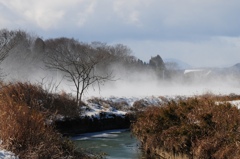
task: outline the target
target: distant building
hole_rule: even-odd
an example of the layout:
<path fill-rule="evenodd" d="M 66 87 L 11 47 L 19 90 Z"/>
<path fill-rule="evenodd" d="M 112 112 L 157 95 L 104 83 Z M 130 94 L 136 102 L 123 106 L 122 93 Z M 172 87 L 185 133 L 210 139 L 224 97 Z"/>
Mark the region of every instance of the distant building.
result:
<path fill-rule="evenodd" d="M 198 80 L 204 79 L 209 76 L 212 72 L 211 70 L 205 69 L 188 69 L 184 71 L 184 77 L 188 79 L 200 79 Z"/>

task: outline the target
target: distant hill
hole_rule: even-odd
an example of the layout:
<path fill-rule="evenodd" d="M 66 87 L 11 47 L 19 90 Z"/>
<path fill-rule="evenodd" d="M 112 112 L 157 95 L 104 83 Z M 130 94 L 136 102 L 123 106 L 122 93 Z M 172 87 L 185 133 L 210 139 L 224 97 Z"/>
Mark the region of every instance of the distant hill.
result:
<path fill-rule="evenodd" d="M 170 63 L 175 63 L 177 66 L 176 65 L 177 69 L 183 70 L 188 69 L 194 68 L 192 66 L 180 60 L 172 58 L 167 58 L 169 59 L 165 59 L 163 60 L 166 65 L 167 68 L 167 64 Z"/>
<path fill-rule="evenodd" d="M 229 68 L 231 71 L 238 73 L 240 73 L 240 63 L 238 63 Z"/>
<path fill-rule="evenodd" d="M 240 72 L 240 63 L 238 63 L 230 67 L 220 68 L 212 68 L 212 71 L 216 73 L 217 74 L 226 75 L 233 74 L 237 75 L 238 74 L 239 76 Z"/>
<path fill-rule="evenodd" d="M 240 71 L 240 63 L 238 63 L 233 66 L 232 67 L 232 68 L 239 69 Z"/>

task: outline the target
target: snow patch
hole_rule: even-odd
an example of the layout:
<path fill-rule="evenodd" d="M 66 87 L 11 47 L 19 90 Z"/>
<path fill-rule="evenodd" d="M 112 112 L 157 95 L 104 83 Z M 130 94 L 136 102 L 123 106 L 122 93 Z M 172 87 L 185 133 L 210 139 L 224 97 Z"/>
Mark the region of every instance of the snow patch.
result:
<path fill-rule="evenodd" d="M 15 156 L 15 154 L 11 152 L 4 150 L 0 150 L 0 159 L 19 159 L 19 157 Z"/>
<path fill-rule="evenodd" d="M 152 96 L 146 97 L 115 97 L 113 96 L 109 97 L 105 97 L 99 98 L 93 97 L 87 98 L 84 102 L 87 106 L 81 108 L 83 112 L 82 117 L 88 116 L 86 117 L 92 117 L 97 118 L 99 119 L 103 117 L 106 118 L 111 118 L 114 116 L 125 117 L 126 114 L 131 111 L 131 108 L 133 108 L 135 102 L 138 101 L 142 101 L 143 103 L 147 103 L 147 105 L 154 105 L 156 106 L 161 104 L 164 102 L 161 97 Z M 169 100 L 175 97 L 164 97 L 165 100 Z"/>
<path fill-rule="evenodd" d="M 235 106 L 239 109 L 240 109 L 240 100 L 236 100 L 232 101 L 229 101 L 227 102 Z"/>

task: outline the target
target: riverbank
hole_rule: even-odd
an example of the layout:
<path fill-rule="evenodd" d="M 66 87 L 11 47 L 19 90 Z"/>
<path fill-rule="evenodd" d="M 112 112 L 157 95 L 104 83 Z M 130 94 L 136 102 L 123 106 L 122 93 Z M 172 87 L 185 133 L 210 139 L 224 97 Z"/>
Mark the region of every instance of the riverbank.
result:
<path fill-rule="evenodd" d="M 66 118 L 63 120 L 56 120 L 54 124 L 56 129 L 62 134 L 66 136 L 73 136 L 79 134 L 94 132 L 105 131 L 103 130 L 123 129 L 129 129 L 131 124 L 132 116 L 134 115 L 129 114 L 125 114 L 127 115 L 121 116 L 112 115 L 111 117 L 107 117 L 103 116 L 99 118 L 95 117 L 88 117 L 88 116 L 76 118 Z"/>
<path fill-rule="evenodd" d="M 164 148 L 170 148 L 162 150 L 176 154 L 187 154 L 191 155 L 193 151 L 192 146 L 194 144 L 201 147 L 194 151 L 198 155 L 207 148 L 211 145 L 209 149 L 213 148 L 215 150 L 213 143 L 215 142 L 223 148 L 228 140 L 233 141 L 240 142 L 237 135 L 239 130 L 238 111 L 237 106 L 235 109 L 230 106 L 224 101 L 231 100 L 239 100 L 238 96 L 232 94 L 231 96 L 217 97 L 213 99 L 207 95 L 193 97 L 189 98 L 185 96 L 181 97 L 177 96 L 171 97 L 154 96 L 141 98 L 134 97 L 130 98 L 125 97 L 120 98 L 116 97 L 104 98 L 88 98 L 80 108 L 74 105 L 75 102 L 73 97 L 64 93 L 60 94 L 52 94 L 44 90 L 39 86 L 33 85 L 29 83 L 15 83 L 13 84 L 3 85 L 0 94 L 0 118 L 2 122 L 0 122 L 0 130 L 1 148 L 12 152 L 21 158 L 40 158 L 46 156 L 57 156 L 54 158 L 59 158 L 63 156 L 71 156 L 79 159 L 78 155 L 85 155 L 85 159 L 90 157 L 83 152 L 76 152 L 74 146 L 70 141 L 63 137 L 63 135 L 69 136 L 89 132 L 93 132 L 112 129 L 116 129 L 129 128 L 137 113 L 138 119 L 133 125 L 138 123 L 139 117 L 144 116 L 148 110 L 154 108 L 152 112 L 143 119 L 139 126 L 139 131 L 135 135 L 144 143 L 143 146 L 146 153 L 155 153 L 159 148 L 158 143 L 162 144 Z M 198 143 L 191 142 L 201 135 L 207 137 L 213 135 L 204 133 L 215 132 L 215 129 L 219 128 L 224 130 L 219 123 L 220 122 L 231 130 L 230 136 L 226 133 L 219 134 L 216 141 L 211 138 Z M 160 108 L 164 108 L 171 104 L 173 105 L 161 113 Z M 222 108 L 217 111 L 213 111 L 212 106 Z M 140 129 L 145 126 L 143 136 Z M 193 99 L 191 104 L 187 103 L 188 99 Z M 229 146 L 238 149 L 235 144 Z M 200 110 L 193 106 L 200 106 Z M 163 136 L 158 136 L 161 131 Z M 188 125 L 182 125 L 185 121 Z M 200 130 L 203 130 L 206 128 L 203 134 Z M 220 115 L 227 113 L 227 115 L 223 116 Z M 229 114 L 226 112 L 232 110 Z M 214 128 L 213 132 L 210 128 Z M 205 145 L 203 143 L 211 143 Z M 198 136 L 191 136 L 192 134 Z M 227 151 L 223 149 L 223 152 Z"/>
<path fill-rule="evenodd" d="M 227 147 L 226 143 L 218 143 L 219 136 L 215 136 L 210 132 L 217 132 L 211 129 L 213 127 L 220 130 L 224 129 L 219 123 L 230 122 L 231 119 L 224 120 L 225 117 L 230 115 L 227 111 L 233 112 L 234 110 L 238 108 L 238 102 L 237 100 L 239 96 L 216 96 L 208 94 L 205 95 L 192 97 L 164 98 L 160 98 L 158 105 L 148 105 L 144 106 L 144 100 L 136 100 L 129 108 L 133 113 L 126 113 L 119 115 L 119 112 L 114 114 L 103 112 L 96 115 L 96 110 L 95 112 L 95 116 L 89 116 L 73 119 L 67 119 L 63 121 L 59 121 L 56 125 L 63 134 L 68 135 L 73 135 L 91 132 L 99 132 L 97 131 L 116 129 L 129 128 L 133 122 L 133 131 L 138 138 L 142 143 L 142 147 L 145 153 L 149 156 L 155 156 L 152 158 L 160 157 L 180 159 L 190 158 L 194 156 L 200 156 L 209 157 L 205 151 L 219 151 L 211 142 L 215 142 L 223 147 Z M 142 123 L 136 127 L 145 129 L 145 134 L 140 135 L 142 130 L 136 130 L 134 126 L 139 121 L 142 117 Z M 204 142 L 210 142 L 211 147 L 206 150 L 207 145 L 202 146 L 200 139 L 204 138 Z M 224 138 L 229 138 L 226 133 L 220 134 L 220 136 Z M 238 141 L 238 136 L 235 136 L 233 140 Z M 142 109 L 134 109 L 133 105 Z M 234 101 L 226 103 L 229 99 Z M 226 125 L 232 125 L 229 123 L 223 126 L 229 127 Z M 137 121 L 135 122 L 136 115 L 137 113 Z M 198 146 L 197 151 L 194 146 Z M 232 115 L 239 116 L 233 113 Z M 198 141 L 198 144 L 193 142 Z M 97 107 L 101 108 L 102 105 Z M 121 109 L 114 112 L 123 110 Z M 218 113 L 214 115 L 217 111 Z"/>
<path fill-rule="evenodd" d="M 59 158 L 63 157 L 82 158 L 92 158 L 84 152 L 77 151 L 72 143 L 68 138 L 64 138 L 62 134 L 68 135 L 112 129 L 129 128 L 131 119 L 128 112 L 136 110 L 140 110 L 151 102 L 161 101 L 161 99 L 157 97 L 146 98 L 146 101 L 141 99 L 141 102 L 138 102 L 139 98 L 89 98 L 85 105 L 80 108 L 76 106 L 75 100 L 72 96 L 65 93 L 57 94 L 48 92 L 38 85 L 27 83 L 16 82 L 16 83 L 1 84 L 0 99 L 0 118 L 2 122 L 0 122 L 0 128 L 1 150 L 5 149 L 6 150 L 12 152 L 21 158 Z"/>
<path fill-rule="evenodd" d="M 68 136 L 84 133 L 92 132 L 96 132 L 105 130 L 120 129 L 129 129 L 131 124 L 135 119 L 135 115 L 137 111 L 142 111 L 150 105 L 158 105 L 167 101 L 171 98 L 163 97 L 156 97 L 152 96 L 150 97 L 143 97 L 145 98 L 137 97 L 128 98 L 124 97 L 119 97 L 99 98 L 93 97 L 88 99 L 84 101 L 84 105 L 81 108 L 81 115 L 77 117 L 71 118 L 65 117 L 58 120 L 54 121 L 55 128 L 61 133 Z"/>

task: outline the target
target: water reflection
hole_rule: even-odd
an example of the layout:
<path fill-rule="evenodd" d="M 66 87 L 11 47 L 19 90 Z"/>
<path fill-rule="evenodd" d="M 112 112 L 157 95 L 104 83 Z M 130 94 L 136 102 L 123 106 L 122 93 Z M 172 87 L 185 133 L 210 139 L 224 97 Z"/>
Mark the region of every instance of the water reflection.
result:
<path fill-rule="evenodd" d="M 74 137 L 73 138 L 73 139 L 77 146 L 84 148 L 91 152 L 98 153 L 99 153 L 103 152 L 107 154 L 106 158 L 109 159 L 140 159 L 141 157 L 141 152 L 139 148 L 139 143 L 135 138 L 131 136 L 131 134 L 129 130 L 123 129 L 125 130 L 113 130 L 94 133 L 90 133 L 84 134 Z"/>

